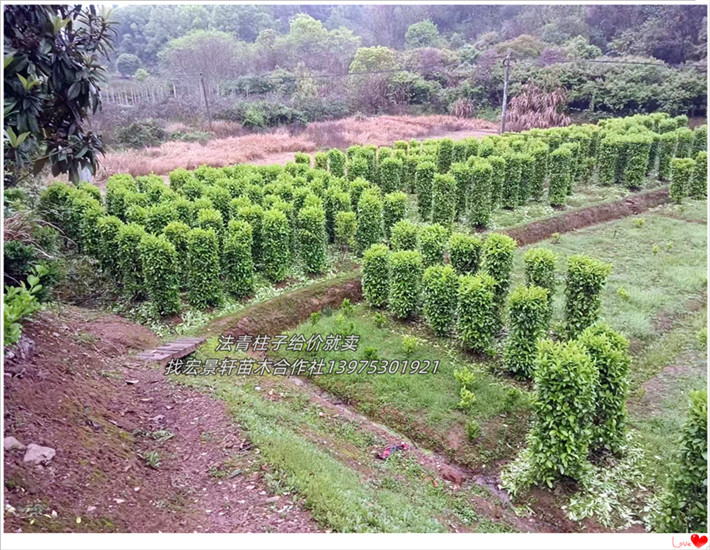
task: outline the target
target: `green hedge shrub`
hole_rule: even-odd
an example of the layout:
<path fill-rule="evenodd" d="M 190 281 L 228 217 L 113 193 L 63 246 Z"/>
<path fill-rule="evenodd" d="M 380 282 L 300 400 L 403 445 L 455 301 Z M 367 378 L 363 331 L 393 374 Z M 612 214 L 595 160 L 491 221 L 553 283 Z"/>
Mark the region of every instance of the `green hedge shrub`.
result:
<path fill-rule="evenodd" d="M 491 200 L 492 208 L 494 209 L 501 204 L 503 191 L 506 179 L 506 160 L 504 157 L 496 155 L 492 155 L 485 158 L 492 167 L 491 186 Z"/>
<path fill-rule="evenodd" d="M 397 191 L 401 188 L 401 175 L 403 168 L 403 163 L 399 159 L 390 157 L 385 159 L 381 162 L 379 167 L 380 175 L 380 187 L 384 193 L 391 193 Z"/>
<path fill-rule="evenodd" d="M 696 164 L 693 159 L 685 158 L 675 158 L 671 160 L 671 180 L 669 194 L 672 201 L 678 203 L 682 202 L 682 199 L 690 194 L 692 178 Z"/>
<path fill-rule="evenodd" d="M 121 274 L 121 281 L 124 291 L 128 294 L 137 297 L 142 295 L 144 284 L 140 260 L 140 256 L 138 252 L 140 242 L 147 233 L 143 227 L 136 224 L 130 223 L 120 227 L 117 237 L 119 269 Z"/>
<path fill-rule="evenodd" d="M 453 233 L 449 239 L 449 256 L 452 267 L 461 275 L 472 274 L 477 273 L 480 263 L 482 254 L 483 242 L 480 236 L 461 233 Z"/>
<path fill-rule="evenodd" d="M 449 171 L 450 168 L 453 161 L 453 149 L 454 145 L 452 140 L 447 138 L 439 140 L 437 151 L 437 169 L 439 173 L 443 174 Z"/>
<path fill-rule="evenodd" d="M 349 211 L 341 211 L 336 213 L 335 222 L 335 241 L 338 245 L 349 248 L 353 246 L 355 237 L 357 230 L 357 220 L 355 212 Z"/>
<path fill-rule="evenodd" d="M 432 222 L 443 226 L 450 230 L 453 224 L 456 215 L 457 201 L 457 184 L 455 178 L 449 174 L 436 174 L 434 179 L 433 186 Z"/>
<path fill-rule="evenodd" d="M 469 217 L 472 224 L 478 227 L 486 228 L 489 225 L 494 203 L 493 202 L 493 167 L 491 163 L 484 159 L 473 158 L 471 165 L 471 195 L 468 202 L 469 208 Z"/>
<path fill-rule="evenodd" d="M 335 241 L 335 220 L 338 213 L 352 210 L 351 197 L 349 193 L 341 190 L 337 187 L 332 186 L 326 190 L 324 203 L 326 219 L 326 230 L 330 241 Z M 315 202 L 312 198 L 307 200 L 313 201 L 315 206 Z M 311 192 L 310 197 L 315 197 Z"/>
<path fill-rule="evenodd" d="M 328 154 L 323 152 L 316 152 L 314 156 L 314 169 L 328 170 Z"/>
<path fill-rule="evenodd" d="M 319 274 L 323 272 L 326 266 L 327 246 L 327 239 L 325 223 L 325 213 L 322 207 L 312 206 L 301 210 L 298 215 L 298 230 L 299 252 L 304 265 L 305 271 L 312 274 Z"/>
<path fill-rule="evenodd" d="M 254 290 L 254 264 L 252 256 L 252 227 L 244 220 L 231 220 L 228 224 L 224 239 L 222 260 L 225 279 L 225 288 L 227 292 L 238 298 L 250 295 Z"/>
<path fill-rule="evenodd" d="M 190 228 L 188 225 L 180 221 L 173 221 L 166 226 L 163 230 L 164 235 L 173 246 L 177 254 L 178 262 L 178 267 L 180 286 L 186 289 L 188 280 L 188 263 L 186 260 L 188 256 L 188 235 Z"/>
<path fill-rule="evenodd" d="M 699 151 L 695 157 L 695 166 L 690 181 L 689 196 L 694 199 L 704 199 L 707 195 L 707 151 Z"/>
<path fill-rule="evenodd" d="M 142 239 L 139 246 L 139 252 L 141 267 L 148 296 L 158 314 L 163 316 L 176 314 L 181 310 L 181 304 L 179 290 L 178 259 L 174 246 L 162 235 L 153 235 L 145 234 Z"/>
<path fill-rule="evenodd" d="M 661 532 L 678 532 L 682 533 L 697 532 L 707 532 L 708 515 L 707 504 L 707 391 L 697 391 L 690 394 L 690 402 L 685 423 L 682 430 L 676 460 L 666 491 L 660 499 L 660 509 L 652 521 L 655 530 Z"/>
<path fill-rule="evenodd" d="M 427 161 L 418 163 L 416 171 L 416 187 L 418 202 L 419 217 L 423 221 L 429 221 L 431 218 L 434 177 L 436 173 L 436 166 L 433 162 Z"/>
<path fill-rule="evenodd" d="M 581 479 L 588 468 L 587 456 L 591 434 L 591 421 L 593 417 L 596 381 L 594 365 L 583 347 L 575 341 L 555 343 L 549 340 L 540 340 L 534 370 L 535 368 L 534 424 L 529 436 L 530 468 L 527 475 L 534 484 L 546 483 L 551 488 L 555 480 L 563 477 Z"/>
<path fill-rule="evenodd" d="M 643 186 L 649 161 L 650 150 L 653 140 L 650 136 L 643 134 L 632 134 L 625 137 L 626 145 L 626 162 L 623 171 L 623 182 L 626 187 L 630 189 L 635 189 Z"/>
<path fill-rule="evenodd" d="M 693 154 L 703 151 L 707 151 L 707 125 L 702 125 L 695 128 L 692 149 Z"/>
<path fill-rule="evenodd" d="M 174 203 L 170 201 L 171 202 L 164 202 L 152 205 L 146 208 L 145 228 L 149 232 L 155 234 L 160 234 L 169 223 L 178 219 L 178 213 L 175 208 Z"/>
<path fill-rule="evenodd" d="M 675 154 L 676 157 L 691 157 L 693 150 L 694 135 L 692 129 L 685 127 L 683 127 L 676 130 L 677 138 L 677 146 Z"/>
<path fill-rule="evenodd" d="M 188 301 L 191 305 L 201 308 L 218 305 L 222 298 L 222 286 L 220 278 L 220 259 L 218 239 L 217 235 L 213 229 L 194 228 L 188 234 Z"/>
<path fill-rule="evenodd" d="M 549 203 L 553 206 L 561 206 L 566 204 L 567 194 L 571 179 L 571 172 L 572 152 L 567 148 L 560 147 L 549 154 Z"/>
<path fill-rule="evenodd" d="M 390 253 L 390 267 L 389 296 L 388 300 L 389 308 L 397 318 L 404 319 L 412 317 L 417 313 L 419 306 L 423 265 L 422 255 L 418 251 L 404 250 Z"/>
<path fill-rule="evenodd" d="M 358 214 L 357 218 L 358 224 L 356 239 L 359 253 L 362 253 L 371 246 L 381 241 L 383 236 L 383 203 L 378 191 L 374 189 L 367 189 L 362 194 L 358 204 Z"/>
<path fill-rule="evenodd" d="M 375 244 L 366 250 L 363 256 L 362 271 L 362 286 L 363 294 L 368 304 L 374 307 L 383 307 L 387 304 L 389 293 L 389 264 L 390 252 L 386 245 L 382 244 Z"/>
<path fill-rule="evenodd" d="M 414 250 L 418 248 L 419 234 L 419 229 L 417 225 L 407 220 L 401 220 L 392 226 L 391 233 L 390 243 L 392 250 Z"/>
<path fill-rule="evenodd" d="M 222 215 L 219 210 L 212 208 L 207 208 L 197 211 L 197 227 L 204 229 L 213 229 L 218 238 L 218 241 L 221 242 L 223 231 L 224 233 L 224 223 Z"/>
<path fill-rule="evenodd" d="M 262 224 L 262 267 L 267 278 L 273 282 L 282 282 L 288 274 L 290 262 L 290 251 L 291 225 L 285 213 L 277 209 L 272 209 L 264 212 Z"/>
<path fill-rule="evenodd" d="M 480 273 L 476 275 L 464 275 L 459 278 L 459 285 L 457 315 L 457 331 L 464 348 L 479 353 L 489 353 L 493 348 L 496 329 L 494 291 L 495 281 L 487 273 Z"/>
<path fill-rule="evenodd" d="M 449 173 L 452 175 L 455 181 L 456 193 L 456 219 L 459 219 L 467 213 L 467 207 L 468 197 L 471 191 L 472 176 L 471 167 L 464 162 L 457 162 L 452 165 Z"/>
<path fill-rule="evenodd" d="M 521 176 L 519 184 L 519 191 L 517 199 L 517 205 L 522 206 L 532 197 L 532 183 L 535 177 L 535 172 L 536 168 L 535 163 L 535 158 L 530 154 L 526 153 L 522 153 L 520 157 L 521 165 Z"/>
<path fill-rule="evenodd" d="M 504 208 L 514 208 L 518 203 L 518 198 L 520 194 L 520 186 L 522 174 L 523 156 L 519 153 L 510 153 L 505 158 L 505 178 L 502 191 L 501 203 Z"/>
<path fill-rule="evenodd" d="M 369 170 L 367 160 L 361 156 L 356 156 L 346 161 L 347 175 L 347 180 L 352 181 L 358 178 L 368 178 Z"/>
<path fill-rule="evenodd" d="M 424 266 L 426 267 L 437 264 L 443 264 L 449 232 L 445 227 L 439 224 L 428 224 L 419 229 L 419 249 L 422 255 Z"/>
<path fill-rule="evenodd" d="M 526 251 L 523 257 L 524 265 L 525 279 L 526 285 L 540 287 L 548 290 L 548 305 L 546 313 L 545 322 L 549 324 L 552 314 L 552 307 L 556 282 L 555 267 L 557 256 L 553 251 L 543 248 L 534 248 Z"/>
<path fill-rule="evenodd" d="M 120 279 L 120 270 L 118 238 L 119 231 L 124 224 L 117 216 L 102 216 L 97 222 L 97 231 L 99 235 L 100 248 L 99 253 L 100 260 L 103 272 Z"/>
<path fill-rule="evenodd" d="M 263 246 L 262 229 L 264 213 L 262 206 L 255 204 L 249 206 L 243 207 L 239 209 L 237 219 L 245 221 L 252 227 L 252 255 L 256 267 L 260 269 L 262 262 L 262 254 Z"/>
<path fill-rule="evenodd" d="M 392 227 L 397 223 L 406 217 L 408 195 L 400 191 L 385 194 L 383 202 L 383 220 L 384 232 L 387 239 L 390 239 Z"/>
<path fill-rule="evenodd" d="M 606 283 L 607 278 L 611 272 L 612 265 L 582 255 L 573 255 L 568 258 L 567 265 L 565 318 L 568 338 L 576 338 L 587 328 L 597 322 L 601 307 L 601 293 Z"/>
<path fill-rule="evenodd" d="M 599 146 L 598 167 L 598 174 L 599 180 L 602 185 L 610 185 L 614 184 L 616 176 L 616 168 L 619 161 L 620 148 L 618 144 L 621 138 L 615 134 L 605 136 L 601 141 Z"/>
<path fill-rule="evenodd" d="M 454 317 L 456 310 L 458 295 L 458 276 L 450 265 L 429 266 L 424 272 L 422 279 L 423 308 L 428 324 L 437 335 L 443 336 L 449 333 L 453 327 Z"/>
<path fill-rule="evenodd" d="M 657 171 L 659 179 L 666 181 L 670 178 L 671 165 L 671 161 L 675 154 L 678 141 L 676 132 L 662 133 L 659 138 L 658 159 L 658 166 Z"/>
<path fill-rule="evenodd" d="M 548 327 L 548 290 L 537 286 L 518 286 L 511 294 L 509 302 L 509 334 L 504 353 L 504 362 L 507 370 L 517 377 L 530 378 L 534 373 L 534 364 L 537 353 L 537 341 L 546 335 Z"/>
<path fill-rule="evenodd" d="M 416 193 L 416 172 L 417 166 L 420 162 L 420 156 L 411 154 L 406 156 L 402 160 L 403 164 L 402 173 L 402 182 L 401 182 L 403 190 L 410 193 Z"/>
<path fill-rule="evenodd" d="M 332 175 L 336 177 L 345 177 L 345 165 L 346 159 L 345 154 L 341 151 L 337 149 L 330 149 L 328 152 L 328 158 L 329 170 Z"/>
<path fill-rule="evenodd" d="M 590 446 L 592 450 L 606 449 L 618 455 L 626 442 L 626 422 L 627 418 L 626 405 L 629 384 L 628 373 L 631 360 L 628 340 L 605 323 L 596 323 L 584 331 L 579 337 L 579 341 L 588 353 L 598 374 L 598 385 L 596 389 L 594 422 Z"/>
<path fill-rule="evenodd" d="M 490 233 L 483 246 L 483 253 L 481 265 L 482 269 L 494 279 L 494 300 L 496 315 L 496 330 L 501 330 L 503 319 L 503 314 L 508 293 L 515 252 L 517 245 L 516 241 L 507 235 L 495 233 Z"/>
<path fill-rule="evenodd" d="M 363 192 L 367 189 L 373 188 L 372 186 L 366 179 L 362 178 L 358 178 L 349 184 L 349 190 L 351 201 L 352 208 L 356 209 Z"/>
<path fill-rule="evenodd" d="M 311 161 L 310 155 L 300 152 L 296 152 L 294 155 L 294 161 L 296 164 L 300 164 L 307 165 L 310 169 Z"/>

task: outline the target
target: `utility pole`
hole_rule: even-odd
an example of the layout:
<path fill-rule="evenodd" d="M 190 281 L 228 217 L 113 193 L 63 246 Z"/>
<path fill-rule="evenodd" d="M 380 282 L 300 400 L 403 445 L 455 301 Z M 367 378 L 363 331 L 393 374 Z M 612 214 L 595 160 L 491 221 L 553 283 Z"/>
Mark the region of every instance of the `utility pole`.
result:
<path fill-rule="evenodd" d="M 211 124 L 211 117 L 208 99 L 203 76 L 202 72 L 200 72 L 200 81 L 205 105 L 208 124 L 210 131 L 212 127 Z"/>
<path fill-rule="evenodd" d="M 503 98 L 502 105 L 501 124 L 501 128 L 500 132 L 502 135 L 505 131 L 506 121 L 507 105 L 508 85 L 509 77 L 510 61 L 511 53 L 509 49 L 504 60 L 504 77 Z"/>

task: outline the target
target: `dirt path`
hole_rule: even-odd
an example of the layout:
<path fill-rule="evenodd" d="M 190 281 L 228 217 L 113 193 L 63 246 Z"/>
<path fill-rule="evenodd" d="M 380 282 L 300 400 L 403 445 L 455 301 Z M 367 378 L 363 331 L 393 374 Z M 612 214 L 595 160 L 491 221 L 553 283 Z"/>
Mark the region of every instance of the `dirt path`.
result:
<path fill-rule="evenodd" d="M 307 532 L 319 530 L 307 512 L 289 496 L 271 494 L 262 476 L 263 472 L 258 458 L 223 404 L 202 393 L 170 383 L 161 370 L 130 362 L 128 355 L 157 342 L 150 330 L 113 315 L 96 317 L 89 311 L 68 307 L 57 316 L 45 312 L 24 327 L 25 342 L 33 342 L 31 351 L 24 357 L 5 359 L 5 437 L 13 436 L 25 445 L 32 443 L 53 448 L 57 454 L 45 465 L 33 465 L 23 462 L 24 450 L 5 451 L 5 462 L 5 530 L 11 532 L 117 531 L 122 532 Z"/>

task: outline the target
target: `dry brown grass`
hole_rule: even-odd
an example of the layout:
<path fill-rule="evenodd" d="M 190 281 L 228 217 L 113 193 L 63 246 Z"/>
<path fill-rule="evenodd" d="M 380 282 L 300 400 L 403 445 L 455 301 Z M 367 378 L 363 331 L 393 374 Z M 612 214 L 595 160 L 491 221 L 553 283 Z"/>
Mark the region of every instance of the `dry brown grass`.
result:
<path fill-rule="evenodd" d="M 178 167 L 193 169 L 202 164 L 214 166 L 224 166 L 248 162 L 258 163 L 285 162 L 291 153 L 299 151 L 308 152 L 330 147 L 345 148 L 354 144 L 390 145 L 397 140 L 443 136 L 453 132 L 465 132 L 475 135 L 495 132 L 497 124 L 477 119 L 464 119 L 451 116 L 434 115 L 421 117 L 403 116 L 352 117 L 341 120 L 311 123 L 301 133 L 294 135 L 284 128 L 268 133 L 216 138 L 203 145 L 192 142 L 169 142 L 154 148 L 108 153 L 102 158 L 96 179 L 100 182 L 115 173 L 129 173 L 135 176 L 153 173 L 166 174 Z M 214 121 L 212 130 L 217 135 L 240 131 L 238 125 Z"/>
<path fill-rule="evenodd" d="M 97 179 L 102 181 L 112 174 L 119 173 L 128 173 L 135 176 L 153 173 L 166 174 L 178 167 L 193 169 L 203 164 L 219 167 L 255 161 L 272 154 L 287 151 L 312 151 L 317 148 L 313 142 L 298 136 L 290 136 L 285 130 L 267 134 L 254 134 L 243 136 L 215 139 L 203 145 L 198 143 L 177 141 L 165 143 L 158 147 L 145 149 L 108 153 L 101 159 Z"/>
<path fill-rule="evenodd" d="M 521 89 L 520 93 L 513 98 L 510 103 L 510 109 L 507 116 L 507 131 L 517 132 L 537 128 L 548 128 L 558 126 L 568 126 L 572 119 L 562 111 L 567 107 L 567 91 L 563 88 L 548 90 L 536 86 L 529 81 Z"/>

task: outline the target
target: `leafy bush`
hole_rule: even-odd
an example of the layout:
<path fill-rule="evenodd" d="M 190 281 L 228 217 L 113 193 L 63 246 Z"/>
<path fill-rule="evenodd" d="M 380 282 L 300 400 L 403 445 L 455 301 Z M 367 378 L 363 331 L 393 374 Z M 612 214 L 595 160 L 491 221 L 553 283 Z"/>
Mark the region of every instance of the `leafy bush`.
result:
<path fill-rule="evenodd" d="M 457 184 L 455 178 L 449 174 L 436 174 L 433 181 L 432 212 L 432 223 L 439 224 L 450 230 L 456 217 L 457 201 Z"/>
<path fill-rule="evenodd" d="M 323 272 L 326 266 L 327 244 L 327 240 L 325 222 L 325 213 L 322 207 L 315 206 L 311 206 L 302 209 L 298 215 L 298 231 L 299 249 L 300 255 L 307 273 L 319 274 Z"/>
<path fill-rule="evenodd" d="M 194 228 L 188 234 L 188 300 L 191 305 L 201 308 L 218 305 L 222 299 L 222 287 L 220 279 L 220 260 L 218 240 L 215 230 L 211 229 Z"/>
<path fill-rule="evenodd" d="M 181 305 L 179 291 L 178 258 L 174 246 L 162 235 L 157 236 L 147 234 L 142 237 L 139 247 L 139 252 L 142 271 L 148 296 L 151 300 L 156 311 L 160 315 L 171 315 L 179 312 Z"/>
<path fill-rule="evenodd" d="M 20 321 L 27 318 L 40 309 L 41 305 L 37 297 L 38 292 L 42 291 L 41 279 L 47 272 L 47 268 L 39 265 L 32 269 L 27 278 L 27 282 L 22 281 L 19 286 L 6 286 L 4 296 L 4 322 L 3 327 L 4 335 L 3 342 L 5 346 L 15 345 L 20 339 L 22 330 Z"/>
<path fill-rule="evenodd" d="M 504 362 L 507 369 L 516 376 L 529 379 L 534 373 L 534 364 L 537 352 L 537 343 L 539 339 L 545 336 L 547 331 L 548 293 L 547 289 L 535 286 L 519 286 L 511 293 L 509 311 L 509 335 L 504 354 Z"/>
<path fill-rule="evenodd" d="M 707 125 L 705 124 L 695 128 L 694 133 L 694 137 L 693 141 L 692 152 L 695 154 L 702 151 L 707 151 Z"/>
<path fill-rule="evenodd" d="M 464 162 L 454 162 L 449 172 L 455 181 L 456 191 L 456 219 L 459 219 L 466 214 L 467 210 L 468 197 L 471 191 L 472 175 L 471 167 Z M 462 142 L 455 142 L 455 145 L 464 145 L 464 151 L 463 155 L 465 155 L 466 144 Z"/>
<path fill-rule="evenodd" d="M 466 423 L 466 431 L 467 437 L 470 442 L 475 441 L 478 437 L 480 433 L 480 426 L 478 422 L 474 420 L 472 420 Z"/>
<path fill-rule="evenodd" d="M 219 242 L 221 242 L 223 231 L 224 233 L 224 223 L 222 215 L 219 210 L 212 208 L 202 208 L 197 213 L 197 227 L 204 229 L 212 229 L 217 237 Z"/>
<path fill-rule="evenodd" d="M 361 156 L 354 156 L 353 158 L 349 158 L 346 162 L 347 177 L 350 182 L 358 178 L 368 178 L 369 169 L 367 159 Z"/>
<path fill-rule="evenodd" d="M 495 280 L 486 273 L 480 273 L 476 275 L 464 275 L 459 278 L 459 285 L 457 315 L 457 331 L 464 348 L 480 353 L 489 353 L 493 348 L 494 338 L 496 327 L 494 293 Z"/>
<path fill-rule="evenodd" d="M 406 217 L 407 203 L 408 198 L 406 194 L 400 191 L 388 193 L 388 194 L 384 196 L 383 207 L 383 219 L 384 231 L 387 239 L 390 239 L 392 227 Z"/>
<path fill-rule="evenodd" d="M 392 250 L 398 251 L 401 250 L 414 250 L 418 248 L 419 244 L 419 229 L 417 225 L 407 220 L 402 220 L 393 225 L 391 231 L 390 243 Z"/>
<path fill-rule="evenodd" d="M 118 234 L 118 251 L 119 267 L 121 274 L 121 279 L 124 291 L 131 295 L 137 296 L 141 296 L 144 286 L 144 279 L 141 267 L 139 248 L 141 242 L 146 233 L 143 227 L 132 222 L 121 227 Z"/>
<path fill-rule="evenodd" d="M 625 164 L 623 170 L 623 183 L 628 189 L 633 189 L 642 187 L 646 176 L 650 153 L 651 146 L 653 142 L 652 138 L 643 134 L 630 134 L 625 138 L 626 144 L 626 155 Z"/>
<path fill-rule="evenodd" d="M 581 255 L 573 255 L 568 258 L 567 264 L 566 295 L 565 317 L 567 334 L 569 338 L 575 338 L 598 320 L 601 304 L 601 292 L 606 284 L 606 280 L 611 272 L 612 265 Z"/>
<path fill-rule="evenodd" d="M 691 178 L 689 188 L 689 197 L 696 199 L 704 199 L 707 195 L 707 151 L 699 151 L 695 157 L 695 166 Z"/>
<path fill-rule="evenodd" d="M 120 279 L 120 264 L 118 235 L 121 228 L 124 224 L 121 220 L 114 216 L 104 216 L 97 221 L 97 229 L 100 240 L 100 246 L 99 257 L 103 271 L 107 274 Z"/>
<path fill-rule="evenodd" d="M 518 198 L 520 195 L 520 189 L 522 174 L 522 163 L 523 156 L 519 153 L 510 153 L 505 158 L 505 177 L 501 196 L 502 206 L 506 208 L 514 208 L 518 203 Z"/>
<path fill-rule="evenodd" d="M 598 385 L 596 391 L 594 421 L 591 445 L 592 451 L 605 448 L 614 453 L 619 453 L 626 442 L 626 402 L 628 390 L 628 372 L 631 361 L 629 353 L 629 344 L 626 338 L 603 323 L 597 323 L 584 331 L 579 338 L 580 344 L 586 349 L 598 374 Z"/>
<path fill-rule="evenodd" d="M 683 199 L 689 195 L 691 187 L 692 177 L 696 164 L 693 159 L 685 158 L 675 158 L 671 160 L 671 179 L 669 195 L 672 201 L 677 203 L 681 203 Z"/>
<path fill-rule="evenodd" d="M 552 206 L 560 206 L 566 204 L 567 196 L 571 180 L 571 172 L 572 152 L 566 148 L 558 148 L 549 154 L 549 190 L 548 195 L 549 201 Z"/>
<path fill-rule="evenodd" d="M 389 308 L 395 316 L 401 319 L 409 318 L 416 314 L 419 308 L 421 285 L 423 266 L 422 256 L 418 251 L 405 250 L 390 253 L 390 257 Z"/>
<path fill-rule="evenodd" d="M 555 264 L 557 259 L 557 255 L 549 249 L 541 248 L 535 248 L 527 250 L 523 257 L 524 265 L 525 279 L 526 285 L 540 287 L 548 290 L 548 306 L 546 312 L 545 321 L 548 325 L 552 315 L 552 307 L 556 282 L 555 269 Z"/>
<path fill-rule="evenodd" d="M 362 284 L 363 294 L 368 304 L 374 307 L 384 307 L 387 303 L 389 292 L 389 262 L 390 252 L 386 245 L 382 244 L 375 244 L 366 250 L 363 256 L 362 271 Z"/>
<path fill-rule="evenodd" d="M 677 147 L 675 153 L 675 157 L 690 157 L 693 152 L 693 147 L 694 135 L 692 129 L 685 127 L 680 127 L 676 130 L 677 140 Z"/>
<path fill-rule="evenodd" d="M 386 158 L 380 163 L 379 168 L 380 177 L 379 179 L 380 187 L 384 193 L 391 193 L 400 189 L 401 187 L 401 175 L 403 167 L 402 161 L 398 158 L 390 157 L 391 158 Z"/>
<path fill-rule="evenodd" d="M 345 162 L 346 158 L 344 153 L 338 149 L 330 149 L 327 154 L 328 154 L 329 171 L 333 176 L 338 177 L 345 177 Z"/>
<path fill-rule="evenodd" d="M 471 160 L 471 195 L 468 203 L 470 220 L 473 225 L 484 228 L 488 226 L 493 208 L 493 191 L 492 187 L 493 177 L 493 166 L 486 160 L 473 157 Z"/>
<path fill-rule="evenodd" d="M 454 145 L 452 140 L 448 138 L 439 139 L 437 151 L 437 169 L 440 174 L 444 174 L 448 172 L 453 161 L 453 147 Z"/>
<path fill-rule="evenodd" d="M 430 161 L 425 161 L 418 164 L 416 170 L 416 190 L 418 201 L 419 216 L 422 221 L 429 221 L 431 218 L 432 204 L 432 198 L 434 179 L 436 172 L 436 165 Z"/>
<path fill-rule="evenodd" d="M 252 256 L 256 267 L 260 267 L 262 262 L 262 254 L 263 246 L 262 229 L 264 214 L 263 208 L 257 204 L 243 207 L 238 210 L 237 219 L 245 221 L 252 227 Z"/>
<path fill-rule="evenodd" d="M 669 132 L 667 133 L 662 133 L 659 138 L 658 157 L 658 166 L 657 170 L 659 179 L 666 181 L 669 179 L 671 170 L 671 161 L 675 154 L 678 141 L 677 134 L 674 132 Z"/>
<path fill-rule="evenodd" d="M 685 423 L 682 430 L 676 462 L 665 493 L 661 496 L 659 513 L 652 518 L 655 530 L 661 532 L 707 532 L 707 417 L 707 391 L 699 391 L 690 393 L 690 402 Z"/>
<path fill-rule="evenodd" d="M 352 246 L 354 242 L 354 238 L 357 231 L 357 220 L 355 212 L 349 211 L 341 211 L 336 213 L 335 222 L 335 242 L 340 245 L 348 248 Z"/>
<path fill-rule="evenodd" d="M 501 204 L 503 189 L 505 183 L 506 173 L 506 159 L 501 156 L 495 155 L 486 156 L 486 161 L 492 166 L 491 185 L 491 204 L 493 208 Z"/>
<path fill-rule="evenodd" d="M 449 333 L 452 328 L 457 304 L 458 292 L 458 280 L 457 275 L 452 266 L 436 265 L 427 268 L 424 272 L 422 282 L 424 312 L 429 325 L 437 335 L 443 336 Z"/>
<path fill-rule="evenodd" d="M 478 236 L 461 233 L 453 233 L 449 239 L 449 253 L 450 263 L 457 272 L 462 275 L 473 274 L 478 270 L 481 259 L 483 243 L 482 239 Z"/>
<path fill-rule="evenodd" d="M 186 288 L 188 281 L 188 263 L 186 260 L 188 257 L 188 236 L 190 228 L 187 224 L 181 221 L 174 221 L 166 225 L 163 230 L 163 234 L 166 238 L 173 246 L 176 252 L 178 260 L 178 267 L 180 286 Z"/>
<path fill-rule="evenodd" d="M 229 220 L 223 246 L 223 253 L 222 257 L 225 280 L 225 289 L 231 294 L 238 298 L 247 296 L 254 291 L 254 264 L 252 256 L 252 227 L 244 220 Z"/>
<path fill-rule="evenodd" d="M 383 234 L 383 204 L 378 192 L 372 189 L 367 189 L 362 194 L 358 203 L 358 213 L 357 220 L 358 224 L 356 236 L 356 240 L 359 252 L 362 253 L 371 246 L 381 241 Z"/>
<path fill-rule="evenodd" d="M 419 249 L 422 255 L 425 268 L 426 267 L 437 264 L 443 264 L 449 232 L 445 227 L 439 224 L 430 224 L 422 227 L 419 232 Z"/>
<path fill-rule="evenodd" d="M 285 213 L 276 209 L 264 211 L 262 223 L 262 268 L 267 278 L 273 282 L 279 282 L 285 279 L 289 271 L 290 257 L 290 239 L 291 233 L 289 220 Z"/>
<path fill-rule="evenodd" d="M 515 249 L 517 248 L 517 244 L 515 240 L 506 235 L 495 233 L 491 233 L 487 238 L 483 246 L 482 269 L 494 279 L 494 300 L 496 315 L 496 330 L 499 330 L 502 325 L 503 313 L 510 284 L 510 279 L 513 265 Z"/>
<path fill-rule="evenodd" d="M 530 469 L 528 475 L 531 482 L 536 484 L 544 483 L 552 487 L 554 480 L 564 477 L 581 479 L 588 467 L 587 458 L 591 432 L 591 421 L 593 417 L 596 380 L 596 373 L 591 359 L 582 346 L 575 341 L 556 343 L 549 340 L 541 340 L 538 345 L 535 368 L 534 425 L 529 435 Z"/>
<path fill-rule="evenodd" d="M 533 167 L 532 176 L 527 183 L 530 197 L 538 201 L 543 196 L 548 170 L 549 146 L 544 142 L 540 140 L 533 140 L 529 147 L 529 152 L 533 159 Z"/>

